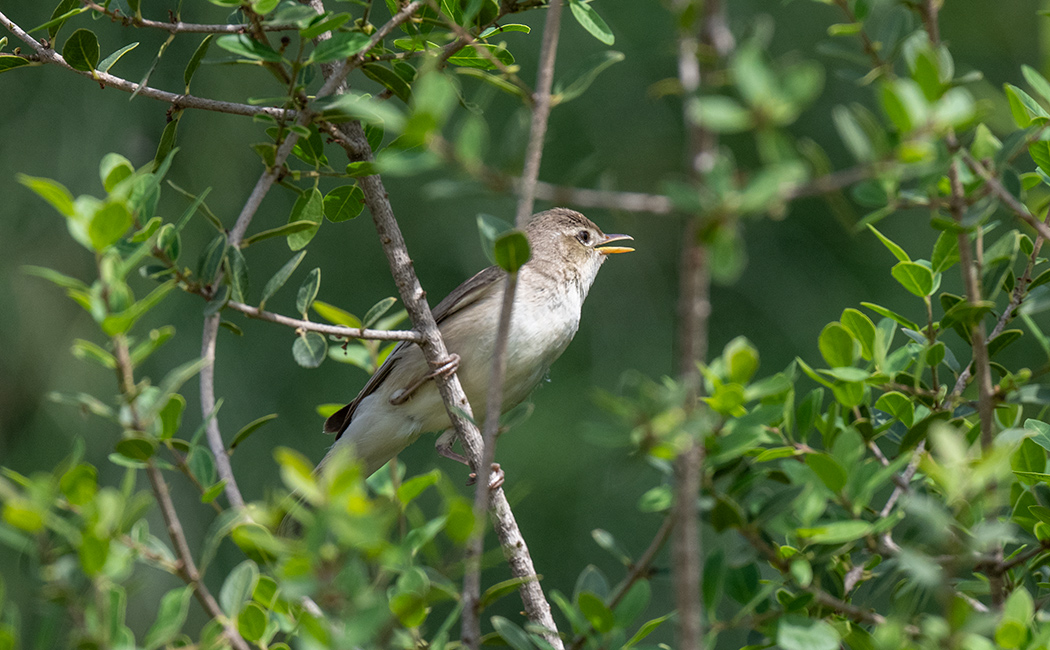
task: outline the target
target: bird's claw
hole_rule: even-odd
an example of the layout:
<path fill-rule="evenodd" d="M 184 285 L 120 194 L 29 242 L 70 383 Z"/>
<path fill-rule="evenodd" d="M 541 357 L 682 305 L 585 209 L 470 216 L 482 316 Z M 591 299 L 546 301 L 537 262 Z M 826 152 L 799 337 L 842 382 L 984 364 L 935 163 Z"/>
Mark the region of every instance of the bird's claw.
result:
<path fill-rule="evenodd" d="M 499 463 L 492 463 L 489 479 L 489 491 L 498 489 L 504 484 L 505 478 L 505 474 Z M 466 485 L 470 486 L 475 484 L 477 481 L 477 474 L 473 472 L 470 474 Z"/>

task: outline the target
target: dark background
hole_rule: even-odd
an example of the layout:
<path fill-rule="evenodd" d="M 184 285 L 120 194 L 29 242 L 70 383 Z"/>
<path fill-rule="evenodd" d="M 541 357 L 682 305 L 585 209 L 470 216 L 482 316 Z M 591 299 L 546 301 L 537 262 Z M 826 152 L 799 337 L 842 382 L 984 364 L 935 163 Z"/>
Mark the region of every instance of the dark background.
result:
<path fill-rule="evenodd" d="M 165 104 L 99 86 L 54 66 L 19 69 L 0 76 L 0 462 L 22 473 L 49 470 L 82 437 L 104 483 L 117 481 L 123 472 L 106 461 L 120 433 L 107 423 L 48 401 L 49 391 L 92 393 L 106 400 L 117 392 L 113 375 L 68 353 L 75 337 L 102 342 L 92 319 L 58 289 L 19 270 L 25 264 L 48 266 L 81 278 L 93 277 L 93 256 L 68 237 L 61 216 L 14 180 L 16 172 L 57 179 L 77 194 L 102 194 L 97 165 L 106 152 L 119 152 L 140 166 L 152 158 L 165 122 Z M 634 234 L 637 253 L 610 259 L 590 293 L 578 336 L 534 395 L 535 415 L 500 440 L 498 455 L 507 475 L 508 493 L 546 588 L 571 593 L 576 574 L 595 562 L 615 580 L 623 574 L 616 561 L 594 544 L 589 531 L 603 527 L 638 555 L 659 525 L 659 516 L 636 514 L 639 495 L 661 480 L 655 470 L 628 449 L 595 443 L 611 421 L 594 403 L 594 390 L 616 391 L 621 373 L 632 369 L 655 379 L 674 372 L 677 271 L 682 218 L 586 210 L 605 231 Z M 747 336 L 762 352 L 762 375 L 782 370 L 796 356 L 819 363 L 816 340 L 823 325 L 862 300 L 876 302 L 920 319 L 916 304 L 888 275 L 894 258 L 872 237 L 850 229 L 864 211 L 851 206 L 835 215 L 820 198 L 795 201 L 785 219 L 748 221 L 745 232 L 749 263 L 738 283 L 714 289 L 710 342 L 713 355 L 734 336 Z M 676 75 L 674 29 L 662 2 L 601 0 L 594 5 L 608 22 L 626 59 L 605 72 L 583 97 L 553 110 L 540 177 L 556 183 L 658 192 L 667 179 L 683 179 L 684 140 L 679 99 L 650 94 L 653 83 Z M 316 404 L 349 401 L 367 379 L 360 369 L 328 361 L 315 371 L 301 368 L 291 359 L 292 330 L 228 314 L 246 333 L 241 339 L 222 329 L 218 344 L 217 393 L 226 400 L 218 421 L 227 438 L 254 418 L 273 412 L 280 416 L 235 453 L 232 464 L 246 499 L 261 499 L 277 482 L 272 447 L 290 445 L 318 461 L 332 440 L 322 434 Z M 444 168 L 417 177 L 386 177 L 390 197 L 431 304 L 486 264 L 474 225 L 478 211 L 512 219 L 515 199 L 478 188 L 450 199 L 438 190 L 463 175 Z M 824 92 L 791 129 L 824 145 L 838 168 L 852 165 L 828 117 L 833 105 L 856 101 L 877 110 L 872 90 L 834 72 L 845 65 L 821 52 L 828 43 L 858 51 L 853 40 L 828 38 L 827 25 L 843 21 L 836 8 L 815 2 L 734 2 L 729 3 L 730 27 L 739 40 L 749 37 L 756 20 L 770 20 L 775 28 L 770 55 L 815 59 L 828 69 Z M 1001 108 L 1001 83 L 1022 84 L 1022 62 L 1045 71 L 1046 18 L 1036 16 L 1039 2 L 947 2 L 940 25 L 960 71 L 983 70 L 986 81 L 971 87 L 989 109 Z M 179 153 L 167 178 L 195 193 L 211 186 L 208 204 L 230 227 L 263 168 L 247 144 L 264 140 L 263 125 L 235 116 L 187 110 L 179 127 Z M 362 315 L 374 302 L 396 292 L 367 212 L 355 221 L 324 225 L 298 273 L 267 307 L 293 314 L 295 288 L 311 267 L 323 267 L 321 299 Z M 169 368 L 199 355 L 202 300 L 180 293 L 149 314 L 147 327 L 173 322 L 178 333 L 142 370 L 156 381 Z M 264 71 L 205 64 L 194 79 L 194 95 L 235 101 L 281 93 Z M 83 17 L 60 33 L 60 42 L 77 26 L 89 26 L 99 34 L 103 56 L 134 40 L 142 43 L 110 71 L 137 82 L 164 37 L 156 31 L 128 29 Z M 522 112 L 512 99 L 491 97 L 489 163 L 518 173 Z M 879 225 L 916 257 L 928 257 L 934 235 L 922 213 L 900 213 Z M 179 36 L 158 64 L 150 85 L 178 92 L 183 68 L 201 36 Z M 255 301 L 268 277 L 292 255 L 277 238 L 246 250 Z M 512 18 L 534 26 L 532 35 L 507 34 L 526 80 L 532 84 L 544 13 L 540 10 Z M 580 28 L 565 10 L 559 67 L 604 47 Z M 191 541 L 199 540 L 212 517 L 189 485 L 174 479 Z M 464 469 L 436 456 L 428 436 L 401 455 L 412 474 L 438 466 L 459 480 Z M 268 196 L 250 229 L 252 233 L 286 222 L 293 195 L 278 188 Z M 50 17 L 50 3 L 2 2 L 4 13 L 24 27 L 34 27 Z M 185 21 L 224 22 L 225 11 L 206 2 L 190 1 L 182 9 Z M 198 218 L 183 240 L 190 264 L 211 233 Z M 191 432 L 201 421 L 195 380 L 183 390 L 189 403 L 183 425 Z M 187 201 L 166 188 L 160 212 L 168 221 L 180 215 Z M 653 613 L 671 609 L 668 578 L 655 578 Z M 750 135 L 727 140 L 741 165 L 755 159 Z M 147 615 L 167 581 L 142 584 L 142 615 Z M 232 545 L 221 555 L 209 581 L 241 558 Z M 145 3 L 147 17 L 163 18 L 167 3 Z M 0 571 L 16 577 L 15 560 L 0 552 Z M 139 279 L 133 286 L 141 297 L 150 285 Z M 332 146 L 328 157 L 338 162 L 343 153 Z M 225 58 L 214 45 L 207 59 Z M 945 277 L 947 290 L 960 283 Z"/>

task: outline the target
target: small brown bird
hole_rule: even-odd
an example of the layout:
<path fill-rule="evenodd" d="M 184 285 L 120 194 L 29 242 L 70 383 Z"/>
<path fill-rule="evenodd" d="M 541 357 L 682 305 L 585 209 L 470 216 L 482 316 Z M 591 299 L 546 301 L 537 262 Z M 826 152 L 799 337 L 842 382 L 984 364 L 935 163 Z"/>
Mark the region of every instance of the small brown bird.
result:
<path fill-rule="evenodd" d="M 606 244 L 633 238 L 626 235 L 606 235 L 582 214 L 562 207 L 535 214 L 524 229 L 532 250 L 531 259 L 520 269 L 508 339 L 502 410 L 506 412 L 523 401 L 544 376 L 551 364 L 563 353 L 578 329 L 582 305 L 601 265 L 608 254 L 629 252 L 634 249 Z M 454 433 L 439 393 L 431 379 L 432 373 L 418 345 L 407 342 L 398 345 L 353 401 L 327 419 L 324 430 L 339 435 L 321 465 L 339 449 L 350 444 L 356 457 L 363 462 L 366 474 L 372 474 L 425 432 L 447 430 L 436 442 L 437 451 L 443 456 L 465 463 L 464 457 L 452 451 Z M 495 265 L 478 273 L 455 289 L 432 311 L 449 351 L 459 358 L 457 373 L 476 417 L 486 413 L 486 399 L 506 273 Z"/>

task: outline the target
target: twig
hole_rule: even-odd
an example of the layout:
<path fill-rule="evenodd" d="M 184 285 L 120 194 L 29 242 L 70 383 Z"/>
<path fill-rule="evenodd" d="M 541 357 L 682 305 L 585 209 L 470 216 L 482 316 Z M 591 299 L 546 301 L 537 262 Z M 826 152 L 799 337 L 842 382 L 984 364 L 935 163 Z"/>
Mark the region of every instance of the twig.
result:
<path fill-rule="evenodd" d="M 896 481 L 896 486 L 884 506 L 879 515 L 880 519 L 884 519 L 889 515 L 900 496 L 909 489 L 909 484 L 917 470 L 923 454 L 925 451 L 925 439 L 918 444 L 908 465 L 905 470 Z"/>
<path fill-rule="evenodd" d="M 161 473 L 152 460 L 146 460 L 146 471 L 154 493 L 157 498 L 168 533 L 174 545 L 176 554 L 179 559 L 178 573 L 187 583 L 191 585 L 198 600 L 211 617 L 221 622 L 226 637 L 237 650 L 250 650 L 248 645 L 225 615 L 221 608 L 204 583 L 194 561 L 166 483 Z"/>
<path fill-rule="evenodd" d="M 262 310 L 256 307 L 233 301 L 229 301 L 226 306 L 251 318 L 284 325 L 305 331 L 312 331 L 328 335 L 350 339 L 361 339 L 403 341 L 422 342 L 421 334 L 413 330 L 380 330 L 360 328 L 354 328 L 338 325 L 329 325 L 293 318 Z"/>
<path fill-rule="evenodd" d="M 626 577 L 607 600 L 606 605 L 609 609 L 615 609 L 634 584 L 649 572 L 656 555 L 664 545 L 674 529 L 675 525 L 675 514 L 673 510 L 668 513 L 653 539 L 638 561 L 632 564 L 630 571 Z M 577 636 L 570 645 L 569 650 L 579 650 L 587 640 L 588 634 L 584 633 Z"/>
<path fill-rule="evenodd" d="M 86 71 L 78 70 L 69 65 L 59 53 L 43 45 L 0 12 L 0 24 L 13 34 L 32 47 L 42 62 L 57 65 L 106 86 L 169 103 L 178 108 L 190 108 L 244 116 L 266 115 L 278 120 L 285 120 L 297 116 L 297 111 L 271 107 L 258 106 L 208 99 L 185 94 L 177 94 L 141 85 L 102 71 Z"/>
<path fill-rule="evenodd" d="M 1013 212 L 1032 227 L 1041 236 L 1045 239 L 1050 239 L 1050 226 L 1041 221 L 1030 212 L 1027 207 L 1008 191 L 994 174 L 978 161 L 965 149 L 959 148 L 958 153 L 969 169 L 983 179 L 996 196 Z"/>
<path fill-rule="evenodd" d="M 1041 248 L 1046 239 L 1037 231 L 1033 245 L 1033 249 L 1028 262 L 1022 275 L 1017 281 L 1008 304 L 1000 316 L 988 337 L 989 342 L 994 339 L 1005 329 L 1006 324 L 1014 318 L 1014 312 L 1025 299 L 1027 286 L 1032 280 L 1031 274 L 1037 260 Z M 962 393 L 971 376 L 971 362 L 960 374 L 958 379 L 953 388 L 952 394 L 958 396 Z M 1049 209 L 1043 223 L 1050 223 L 1050 211 Z"/>
<path fill-rule="evenodd" d="M 981 426 L 981 441 L 983 449 L 990 450 L 993 440 L 993 419 L 992 386 L 984 323 L 982 319 L 971 327 L 971 335 L 975 367 L 978 383 L 978 409 Z M 971 249 L 969 234 L 964 230 L 958 234 L 960 259 L 960 264 L 967 297 L 970 304 L 975 305 L 981 300 L 979 280 Z M 964 208 L 963 202 L 964 192 L 959 176 L 957 160 L 953 160 L 949 168 L 948 176 L 951 190 L 950 212 L 956 223 L 962 223 Z"/>
<path fill-rule="evenodd" d="M 90 0 L 81 0 L 85 7 L 108 16 L 120 22 L 126 26 L 154 28 L 173 33 L 236 34 L 248 32 L 253 26 L 246 24 L 204 24 L 186 23 L 181 21 L 163 22 L 123 15 L 118 11 L 110 10 Z M 299 29 L 295 24 L 282 24 L 280 25 L 259 25 L 263 31 L 289 31 Z"/>
<path fill-rule="evenodd" d="M 508 338 L 517 284 L 517 273 L 507 273 L 493 353 L 492 367 L 488 389 L 485 418 L 483 428 L 483 452 L 480 465 L 476 471 L 477 475 L 474 508 L 475 528 L 468 543 L 465 555 L 465 567 L 463 583 L 463 603 L 461 633 L 461 641 L 465 648 L 476 650 L 480 647 L 480 612 L 481 558 L 484 552 L 484 540 L 486 528 L 483 524 L 490 501 L 490 486 L 492 465 L 495 459 L 495 449 L 503 400 Z"/>
<path fill-rule="evenodd" d="M 874 67 L 881 71 L 889 71 L 892 75 L 892 67 L 882 60 L 879 54 L 878 49 L 865 32 L 862 27 L 858 33 L 863 48 L 865 52 L 869 57 Z M 841 9 L 849 22 L 854 23 L 858 22 L 857 16 L 850 7 L 847 0 L 835 0 L 835 4 Z"/>
<path fill-rule="evenodd" d="M 524 228 L 533 210 L 535 188 L 538 176 L 551 105 L 551 92 L 555 62 L 560 30 L 561 2 L 552 2 L 549 6 L 542 40 L 536 89 L 533 95 L 530 134 L 522 177 L 520 181 L 518 201 L 515 222 L 518 228 Z"/>

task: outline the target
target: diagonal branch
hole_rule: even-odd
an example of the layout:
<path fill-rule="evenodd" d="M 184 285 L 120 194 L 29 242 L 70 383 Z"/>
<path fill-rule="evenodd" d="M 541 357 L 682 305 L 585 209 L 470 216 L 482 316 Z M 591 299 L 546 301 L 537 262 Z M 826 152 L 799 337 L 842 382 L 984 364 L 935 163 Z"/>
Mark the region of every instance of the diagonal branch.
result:
<path fill-rule="evenodd" d="M 362 328 L 354 328 L 338 325 L 330 325 L 292 318 L 263 310 L 259 308 L 234 301 L 229 301 L 226 307 L 242 313 L 251 318 L 284 325 L 305 331 L 312 331 L 327 335 L 351 339 L 362 339 L 422 342 L 422 336 L 414 330 L 403 331 L 395 330 L 378 330 Z"/>
<path fill-rule="evenodd" d="M 58 52 L 43 45 L 0 12 L 0 24 L 17 37 L 32 47 L 36 54 L 43 63 L 53 64 L 95 81 L 102 85 L 169 103 L 178 108 L 190 108 L 244 116 L 266 115 L 278 120 L 287 120 L 296 116 L 296 111 L 272 107 L 255 106 L 203 98 L 186 94 L 177 94 L 142 85 L 102 71 L 84 71 L 73 68 Z"/>
<path fill-rule="evenodd" d="M 118 11 L 108 9 L 90 0 L 81 0 L 85 7 L 110 17 L 115 21 L 119 21 L 126 26 L 152 28 L 166 31 L 172 34 L 183 33 L 224 34 L 233 34 L 246 33 L 254 27 L 247 24 L 200 24 L 177 21 L 164 22 L 123 15 Z M 277 25 L 261 25 L 258 27 L 264 31 L 284 31 L 299 30 L 295 24 L 279 24 Z"/>

